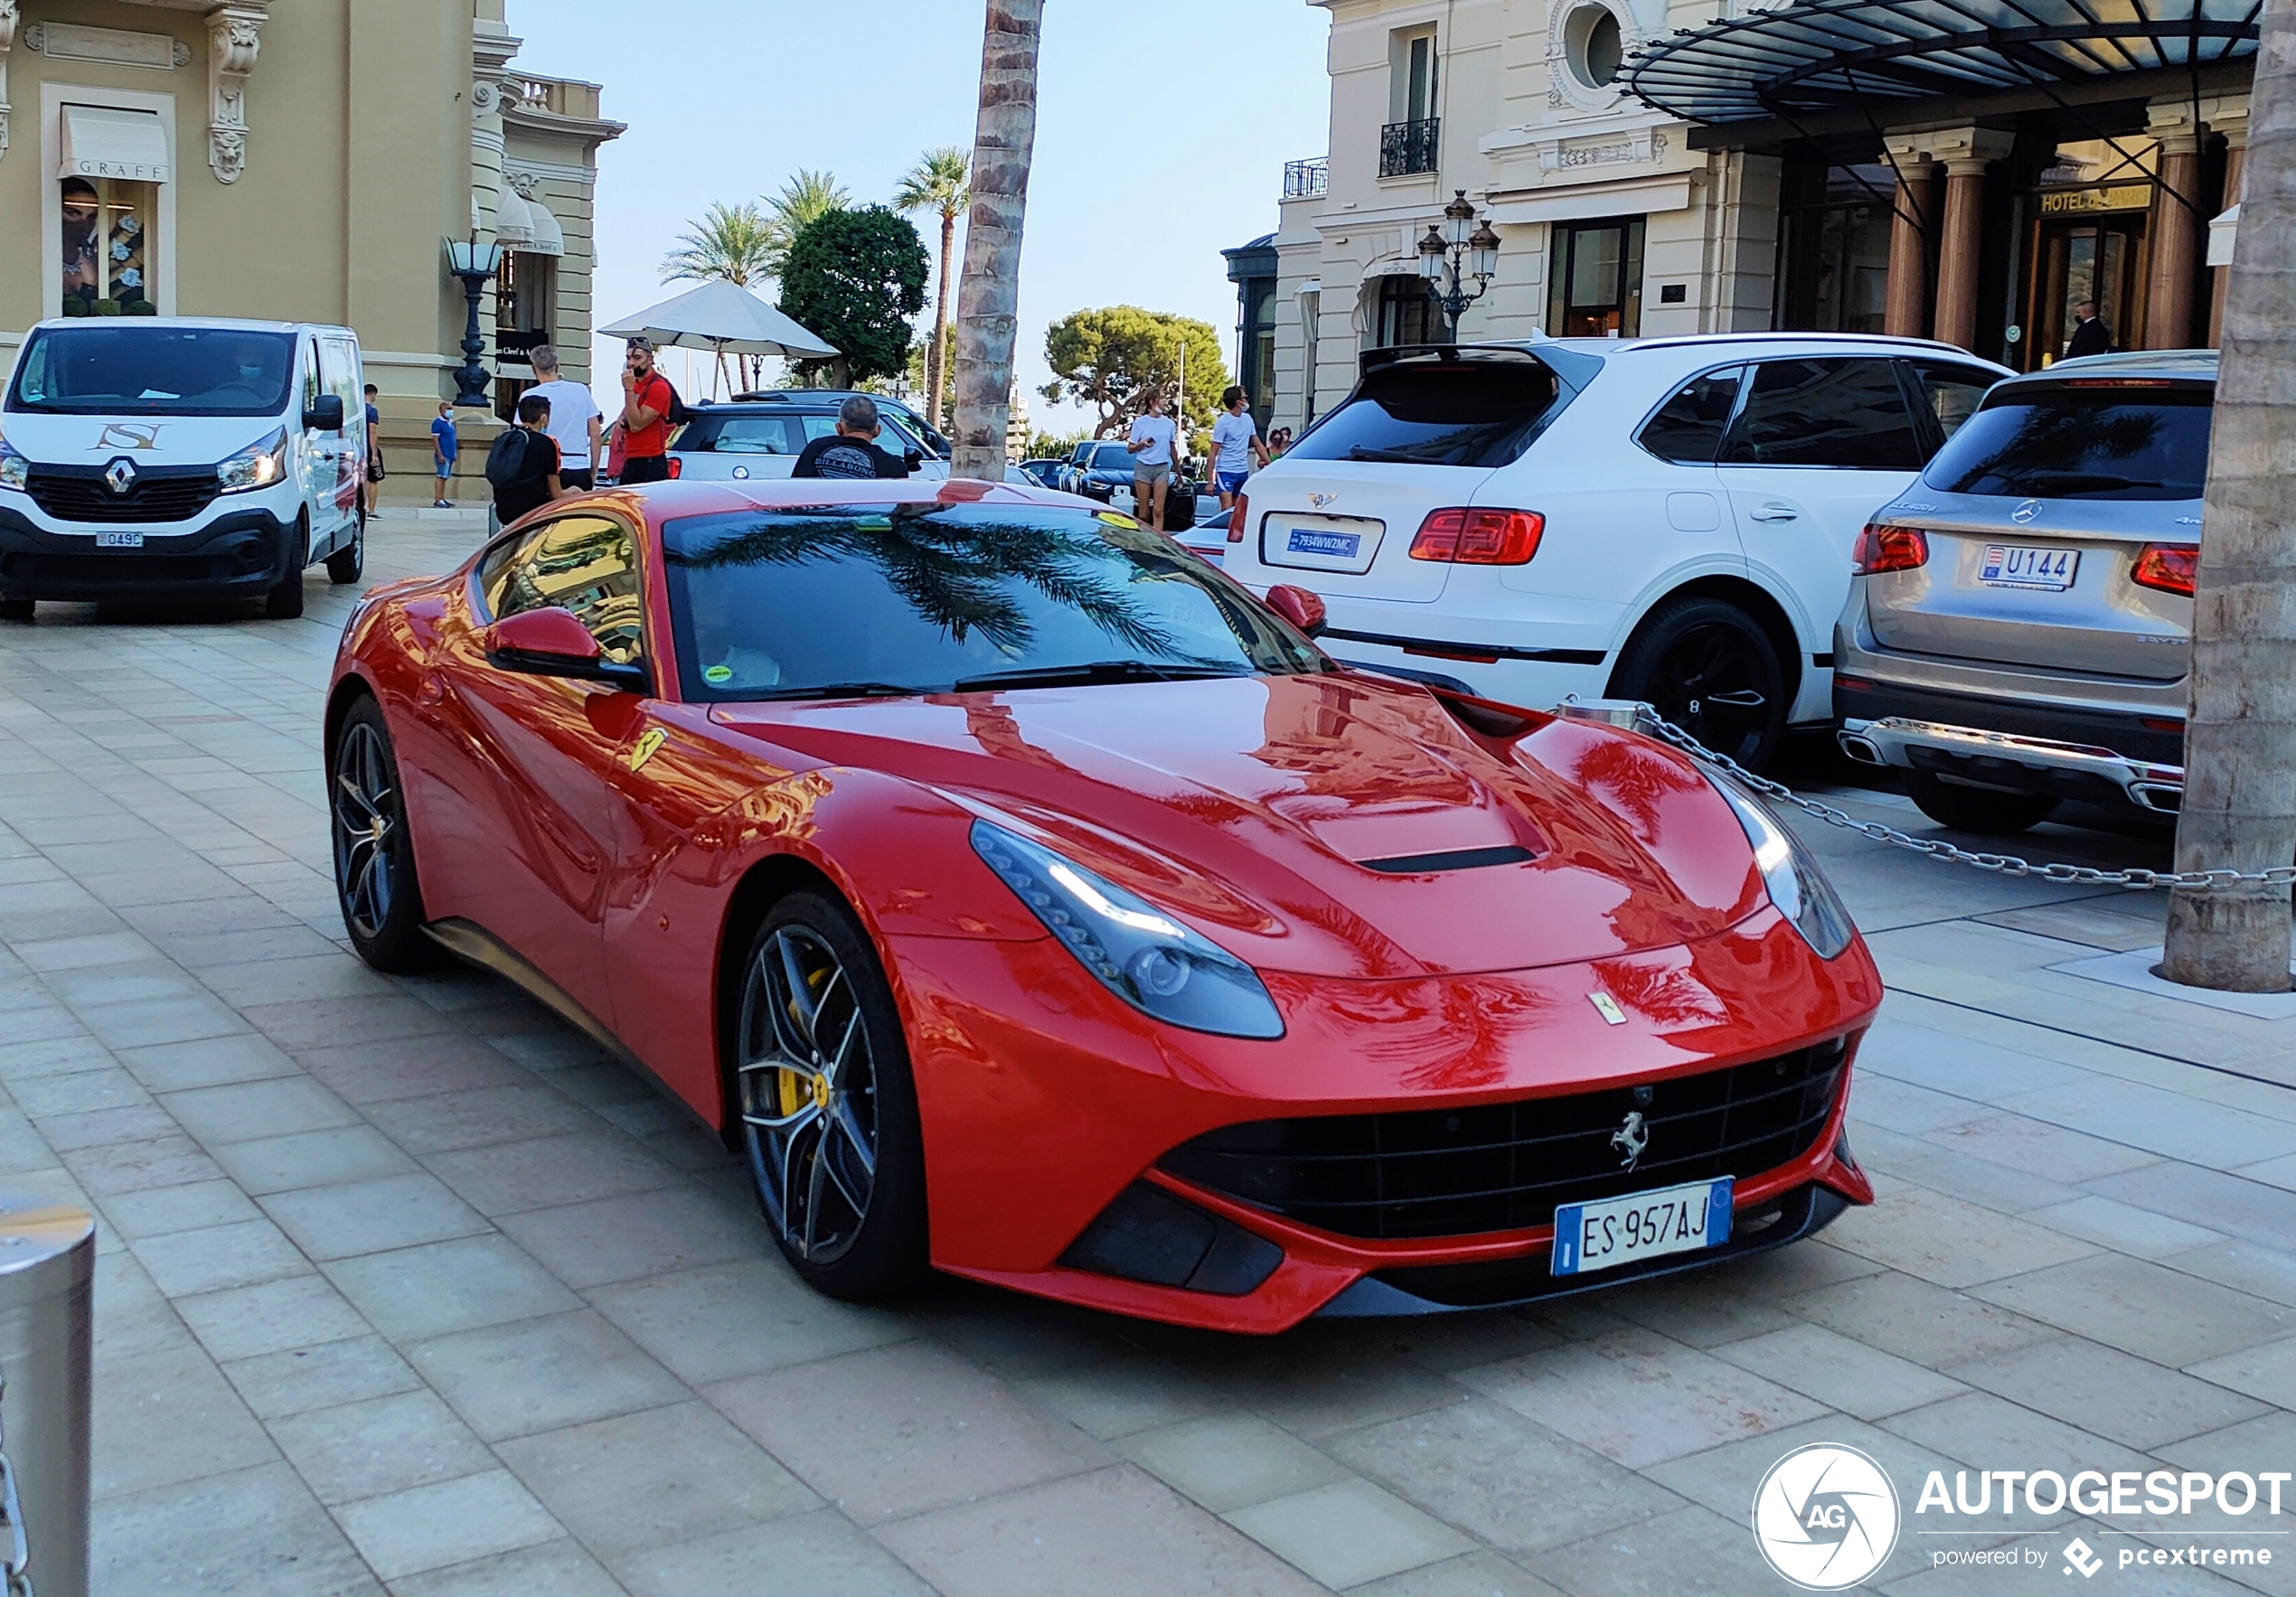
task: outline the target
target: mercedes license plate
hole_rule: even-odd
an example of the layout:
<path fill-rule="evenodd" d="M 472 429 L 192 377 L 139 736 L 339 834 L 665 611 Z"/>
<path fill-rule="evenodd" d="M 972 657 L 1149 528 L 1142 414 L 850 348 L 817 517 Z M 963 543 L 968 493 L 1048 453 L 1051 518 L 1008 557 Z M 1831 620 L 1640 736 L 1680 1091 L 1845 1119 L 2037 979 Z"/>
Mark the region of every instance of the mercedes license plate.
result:
<path fill-rule="evenodd" d="M 1979 575 L 1981 584 L 2000 587 L 2062 592 L 2073 586 L 2079 559 L 2078 550 L 2014 545 L 1987 545 Z"/>
<path fill-rule="evenodd" d="M 99 548 L 140 549 L 144 544 L 144 535 L 141 531 L 101 531 L 95 535 L 96 546 Z"/>
<path fill-rule="evenodd" d="M 1551 1274 L 1564 1276 L 1609 1270 L 1656 1257 L 1717 1246 L 1727 1240 L 1731 1228 L 1733 1179 L 1726 1177 L 1586 1203 L 1560 1206 L 1556 1212 Z"/>

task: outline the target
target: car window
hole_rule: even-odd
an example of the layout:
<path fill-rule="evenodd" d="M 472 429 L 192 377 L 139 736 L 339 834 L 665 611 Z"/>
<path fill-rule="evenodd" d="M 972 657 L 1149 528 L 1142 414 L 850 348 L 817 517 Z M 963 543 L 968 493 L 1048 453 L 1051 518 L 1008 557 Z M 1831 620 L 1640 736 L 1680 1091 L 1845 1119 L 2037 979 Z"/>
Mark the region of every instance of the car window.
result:
<path fill-rule="evenodd" d="M 643 655 L 642 597 L 635 540 L 628 527 L 615 518 L 591 514 L 567 516 L 547 523 L 492 550 L 475 574 L 486 614 L 495 620 L 533 609 L 559 606 L 568 609 L 594 634 L 607 661 L 627 663 Z"/>
<path fill-rule="evenodd" d="M 1884 359 L 1793 359 L 1758 362 L 1739 416 L 1723 451 L 1722 464 L 1843 467 L 1878 470 L 1918 470 L 1924 453 L 1891 362 Z"/>
<path fill-rule="evenodd" d="M 801 424 L 804 418 L 786 414 L 764 415 L 704 415 L 699 418 L 680 438 L 679 448 L 684 451 L 763 455 L 795 455 L 801 451 L 807 436 Z"/>
<path fill-rule="evenodd" d="M 1556 404 L 1560 388 L 1551 371 L 1535 362 L 1461 360 L 1401 362 L 1368 372 L 1347 399 L 1291 447 L 1285 458 L 1369 461 L 1491 467 L 1507 465 L 1522 455 Z"/>
<path fill-rule="evenodd" d="M 1094 453 L 1089 469 L 1099 470 L 1126 470 L 1132 467 L 1134 458 L 1127 447 L 1121 444 L 1105 444 L 1098 446 Z"/>
<path fill-rule="evenodd" d="M 824 690 L 946 692 L 979 677 L 1110 667 L 1112 674 L 1294 674 L 1329 669 L 1319 654 L 1228 579 L 1162 535 L 1116 519 L 1056 506 L 923 502 L 725 513 L 673 520 L 663 528 L 664 567 L 682 681 L 695 700 L 755 700 L 822 694 Z"/>
<path fill-rule="evenodd" d="M 1953 436 L 1924 473 L 1924 484 L 1942 491 L 1983 495 L 2142 501 L 2189 500 L 2202 498 L 2206 482 L 2213 395 L 2208 386 L 2173 387 L 2094 380 L 2064 386 L 2018 384 L 2000 391 Z"/>
<path fill-rule="evenodd" d="M 1918 380 L 1919 390 L 1938 425 L 1940 440 L 1951 438 L 1974 412 L 1999 376 L 1982 369 L 1924 360 L 1907 362 Z"/>
<path fill-rule="evenodd" d="M 1636 441 L 1659 458 L 1679 464 L 1710 465 L 1716 460 L 1736 399 L 1744 368 L 1736 365 L 1696 376 L 1681 386 L 1643 427 Z"/>

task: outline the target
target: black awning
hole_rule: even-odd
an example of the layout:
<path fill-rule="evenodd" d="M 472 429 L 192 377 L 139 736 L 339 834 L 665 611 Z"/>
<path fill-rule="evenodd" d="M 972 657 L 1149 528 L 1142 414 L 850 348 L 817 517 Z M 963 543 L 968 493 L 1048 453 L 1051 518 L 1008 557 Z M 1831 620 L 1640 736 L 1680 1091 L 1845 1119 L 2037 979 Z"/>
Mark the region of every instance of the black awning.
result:
<path fill-rule="evenodd" d="M 1925 99 L 1956 99 L 2020 88 L 2056 90 L 2123 74 L 2202 67 L 2255 54 L 2262 0 L 1801 0 L 1653 40 L 1623 63 L 1616 80 L 1623 90 L 1685 121 L 1715 124 L 1811 116 L 1854 108 L 1869 109 L 1876 117 Z"/>

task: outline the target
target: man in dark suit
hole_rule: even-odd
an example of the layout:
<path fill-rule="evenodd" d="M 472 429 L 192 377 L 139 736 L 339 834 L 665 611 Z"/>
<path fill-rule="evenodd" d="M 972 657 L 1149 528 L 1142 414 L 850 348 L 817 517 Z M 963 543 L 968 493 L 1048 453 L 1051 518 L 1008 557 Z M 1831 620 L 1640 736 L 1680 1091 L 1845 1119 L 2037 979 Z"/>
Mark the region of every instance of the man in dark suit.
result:
<path fill-rule="evenodd" d="M 2113 346 L 2111 330 L 2098 317 L 2096 302 L 2085 300 L 2074 305 L 2076 325 L 2065 348 L 2065 358 L 2069 359 L 2112 352 Z"/>

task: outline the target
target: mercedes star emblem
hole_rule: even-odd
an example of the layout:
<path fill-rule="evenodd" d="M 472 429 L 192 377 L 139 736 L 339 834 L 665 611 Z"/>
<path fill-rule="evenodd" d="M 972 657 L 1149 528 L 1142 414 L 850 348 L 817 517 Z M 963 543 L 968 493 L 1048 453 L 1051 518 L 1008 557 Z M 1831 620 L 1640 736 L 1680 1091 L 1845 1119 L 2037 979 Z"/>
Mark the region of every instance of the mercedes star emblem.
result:
<path fill-rule="evenodd" d="M 2037 499 L 2028 499 L 2017 505 L 2010 512 L 2010 520 L 2021 525 L 2028 523 L 2037 517 L 2043 508 L 2042 502 Z"/>
<path fill-rule="evenodd" d="M 115 495 L 126 495 L 134 488 L 137 474 L 132 461 L 123 456 L 111 461 L 103 474 L 104 479 Z"/>
<path fill-rule="evenodd" d="M 1609 1144 L 1623 1155 L 1621 1169 L 1630 1171 L 1634 1170 L 1650 1140 L 1644 1117 L 1638 1110 L 1627 1113 L 1621 1128 L 1613 1133 Z"/>

